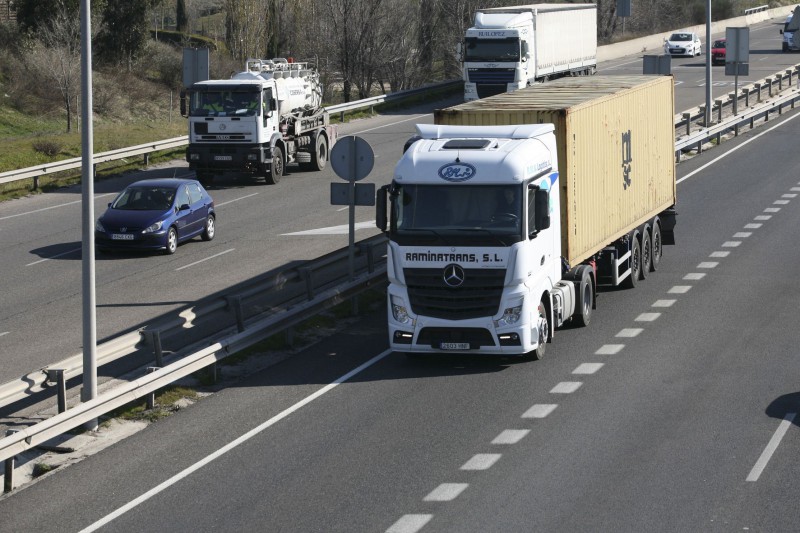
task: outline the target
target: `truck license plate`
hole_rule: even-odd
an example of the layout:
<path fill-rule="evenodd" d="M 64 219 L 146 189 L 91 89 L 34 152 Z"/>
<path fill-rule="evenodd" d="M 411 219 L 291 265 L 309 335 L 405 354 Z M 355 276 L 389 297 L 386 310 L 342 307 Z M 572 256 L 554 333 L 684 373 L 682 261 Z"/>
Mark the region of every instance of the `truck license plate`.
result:
<path fill-rule="evenodd" d="M 470 344 L 462 342 L 442 342 L 440 345 L 440 349 L 445 350 L 470 350 Z"/>
<path fill-rule="evenodd" d="M 131 234 L 112 234 L 112 240 L 133 240 L 135 235 Z"/>
<path fill-rule="evenodd" d="M 214 156 L 214 158 L 215 161 L 230 161 L 232 160 L 232 156 L 230 155 L 218 155 Z"/>

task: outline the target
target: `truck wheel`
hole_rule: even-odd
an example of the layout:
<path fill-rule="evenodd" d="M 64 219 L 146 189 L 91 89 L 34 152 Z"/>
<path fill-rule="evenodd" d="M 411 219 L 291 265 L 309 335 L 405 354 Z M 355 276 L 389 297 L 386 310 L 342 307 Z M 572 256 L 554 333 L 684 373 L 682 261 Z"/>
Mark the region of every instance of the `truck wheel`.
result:
<path fill-rule="evenodd" d="M 538 306 L 536 329 L 533 331 L 539 336 L 538 345 L 536 349 L 526 354 L 526 358 L 532 360 L 542 360 L 546 351 L 546 346 L 549 336 L 549 323 L 546 309 L 543 302 L 540 302 Z"/>
<path fill-rule="evenodd" d="M 657 269 L 663 253 L 663 245 L 660 227 L 660 222 L 654 221 L 652 228 L 652 235 L 651 239 L 652 245 L 652 252 L 650 264 L 650 271 L 654 273 Z"/>
<path fill-rule="evenodd" d="M 578 280 L 576 310 L 574 317 L 577 325 L 585 327 L 589 325 L 594 305 L 594 289 L 592 281 L 591 270 L 589 266 L 584 265 L 579 267 L 577 276 Z"/>
<path fill-rule="evenodd" d="M 631 246 L 629 264 L 630 262 L 630 275 L 624 280 L 623 285 L 627 288 L 635 288 L 638 284 L 641 273 L 642 256 L 641 258 L 641 248 L 638 237 L 635 233 L 631 238 Z"/>
<path fill-rule="evenodd" d="M 651 270 L 652 256 L 652 240 L 650 234 L 650 227 L 645 226 L 642 232 L 641 249 L 642 261 L 642 265 L 640 269 L 640 279 L 645 279 Z"/>
<path fill-rule="evenodd" d="M 276 185 L 280 180 L 284 172 L 284 162 L 282 152 L 279 147 L 274 147 L 272 150 L 272 162 L 270 171 L 266 173 L 265 178 L 266 185 Z"/>
<path fill-rule="evenodd" d="M 311 155 L 311 168 L 314 170 L 319 171 L 324 169 L 329 158 L 327 137 L 323 134 L 319 134 L 316 141 L 316 145 Z"/>

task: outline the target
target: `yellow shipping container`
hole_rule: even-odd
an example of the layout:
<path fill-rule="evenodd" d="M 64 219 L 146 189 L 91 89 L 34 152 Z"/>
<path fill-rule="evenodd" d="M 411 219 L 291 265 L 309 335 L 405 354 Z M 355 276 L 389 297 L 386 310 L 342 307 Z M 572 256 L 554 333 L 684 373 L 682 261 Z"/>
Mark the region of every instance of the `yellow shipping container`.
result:
<path fill-rule="evenodd" d="M 598 76 L 566 78 L 436 111 L 434 123 L 442 125 L 497 125 L 553 123 L 557 140 L 562 222 L 562 254 L 573 266 L 585 260 L 606 246 L 676 204 L 676 193 L 674 150 L 674 97 L 672 76 Z"/>

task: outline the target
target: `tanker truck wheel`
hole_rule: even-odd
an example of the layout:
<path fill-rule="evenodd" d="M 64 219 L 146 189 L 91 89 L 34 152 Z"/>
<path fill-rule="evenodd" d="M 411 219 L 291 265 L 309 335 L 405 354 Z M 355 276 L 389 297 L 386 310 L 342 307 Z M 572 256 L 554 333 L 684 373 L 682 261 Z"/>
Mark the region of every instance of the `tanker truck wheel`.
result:
<path fill-rule="evenodd" d="M 272 149 L 272 162 L 270 171 L 266 173 L 265 178 L 266 185 L 276 185 L 280 180 L 285 168 L 282 152 L 277 146 Z"/>
<path fill-rule="evenodd" d="M 323 134 L 319 134 L 316 139 L 316 145 L 314 150 L 311 155 L 311 169 L 318 171 L 324 169 L 329 158 L 328 144 L 326 136 Z"/>

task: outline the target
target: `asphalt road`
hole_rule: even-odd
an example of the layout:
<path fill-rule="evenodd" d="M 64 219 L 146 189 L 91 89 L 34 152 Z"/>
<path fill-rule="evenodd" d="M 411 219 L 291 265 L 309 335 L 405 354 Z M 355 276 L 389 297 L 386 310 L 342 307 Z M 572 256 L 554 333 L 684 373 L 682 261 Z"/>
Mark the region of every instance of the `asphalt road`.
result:
<path fill-rule="evenodd" d="M 661 268 L 635 289 L 602 292 L 590 327 L 560 330 L 542 362 L 521 362 L 511 359 L 443 357 L 416 362 L 386 351 L 386 332 L 380 312 L 305 352 L 218 393 L 85 460 L 0 500 L 0 530 L 7 531 L 310 531 L 330 532 L 627 531 L 797 531 L 796 495 L 800 487 L 800 359 L 797 355 L 796 303 L 798 295 L 796 229 L 800 223 L 800 161 L 790 156 L 800 131 L 798 114 L 791 114 L 679 166 L 677 246 L 667 246 Z"/>

